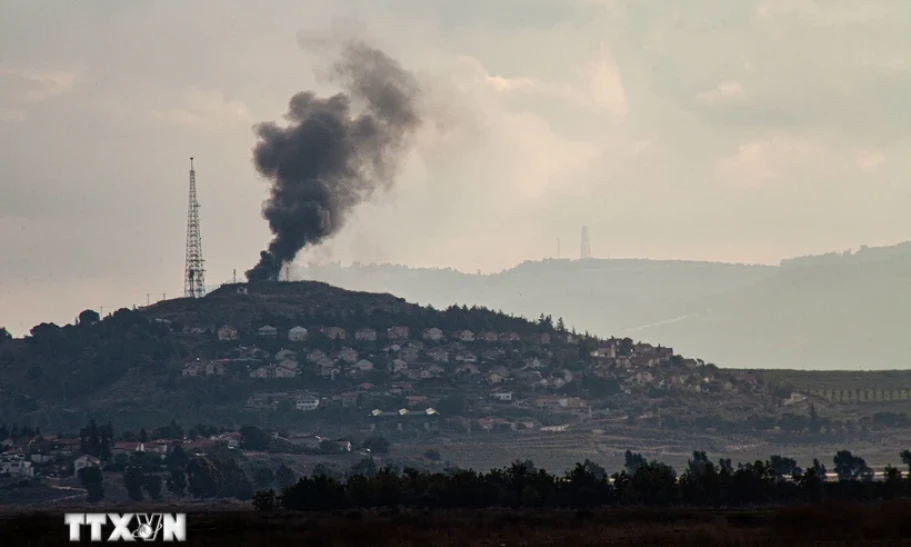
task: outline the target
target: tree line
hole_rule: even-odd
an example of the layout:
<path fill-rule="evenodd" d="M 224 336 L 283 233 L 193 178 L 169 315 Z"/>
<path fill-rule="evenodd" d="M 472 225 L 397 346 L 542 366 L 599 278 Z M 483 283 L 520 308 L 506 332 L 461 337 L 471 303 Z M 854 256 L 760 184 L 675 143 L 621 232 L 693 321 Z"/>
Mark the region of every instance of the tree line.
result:
<path fill-rule="evenodd" d="M 601 466 L 587 460 L 560 476 L 535 468 L 531 461 L 517 461 L 505 468 L 482 473 L 471 470 L 453 469 L 435 472 L 406 468 L 400 471 L 394 468 L 370 469 L 343 479 L 324 473 L 315 473 L 280 491 L 263 490 L 253 494 L 253 504 L 260 510 L 286 509 L 311 511 L 404 506 L 435 508 L 534 507 L 568 507 L 581 508 L 610 505 L 687 506 L 736 506 L 820 501 L 824 499 L 859 500 L 888 499 L 911 495 L 911 473 L 907 479 L 897 467 L 887 467 L 881 480 L 875 480 L 873 472 L 864 459 L 842 449 L 833 457 L 833 470 L 838 479 L 829 481 L 825 466 L 817 460 L 802 470 L 794 459 L 776 455 L 767 459 L 733 466 L 728 458 L 712 462 L 704 452 L 694 452 L 685 471 L 678 475 L 671 466 L 627 451 L 624 469 L 609 476 Z M 911 472 L 911 450 L 899 455 Z"/>

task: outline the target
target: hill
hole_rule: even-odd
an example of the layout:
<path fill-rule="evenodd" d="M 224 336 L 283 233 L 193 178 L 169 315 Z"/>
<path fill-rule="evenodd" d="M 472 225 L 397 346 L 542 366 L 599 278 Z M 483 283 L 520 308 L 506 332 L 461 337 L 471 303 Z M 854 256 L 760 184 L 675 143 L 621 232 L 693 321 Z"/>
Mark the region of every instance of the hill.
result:
<path fill-rule="evenodd" d="M 480 307 L 452 306 L 443 310 L 419 306 L 391 295 L 348 291 L 317 282 L 274 282 L 224 286 L 201 299 L 176 299 L 138 310 L 120 309 L 104 319 L 87 309 L 73 325 L 40 324 L 26 337 L 0 344 L 1 412 L 4 421 L 51 431 L 75 431 L 93 418 L 120 431 L 159 428 L 175 420 L 183 424 L 235 428 L 245 424 L 268 428 L 281 437 L 273 446 L 298 458 L 300 465 L 314 465 L 307 438 L 342 439 L 382 435 L 401 447 L 399 454 L 413 458 L 436 449 L 446 459 L 483 468 L 505 465 L 519 452 L 556 470 L 585 456 L 613 462 L 629 448 L 676 461 L 695 449 L 709 449 L 732 457 L 777 451 L 775 445 L 804 456 L 848 442 L 877 466 L 899 447 L 880 442 L 886 430 L 900 440 L 898 432 L 910 426 L 911 376 L 851 375 L 834 380 L 827 375 L 726 369 L 680 354 L 671 348 L 618 337 L 603 338 L 574 332 L 561 319 L 541 314 L 534 322 Z"/>
<path fill-rule="evenodd" d="M 911 324 L 911 252 L 911 242 L 898 245 L 784 260 L 780 266 L 743 265 L 702 262 L 603 259 L 530 261 L 503 272 L 485 275 L 387 265 L 309 266 L 299 270 L 300 277 L 325 281 L 350 289 L 391 291 L 406 298 L 442 306 L 455 302 L 482 305 L 533 317 L 542 311 L 564 317 L 569 324 L 594 333 L 645 339 L 666 344 L 727 367 L 754 367 L 858 370 L 900 368 L 908 366 L 909 345 L 901 335 L 902 325 Z"/>

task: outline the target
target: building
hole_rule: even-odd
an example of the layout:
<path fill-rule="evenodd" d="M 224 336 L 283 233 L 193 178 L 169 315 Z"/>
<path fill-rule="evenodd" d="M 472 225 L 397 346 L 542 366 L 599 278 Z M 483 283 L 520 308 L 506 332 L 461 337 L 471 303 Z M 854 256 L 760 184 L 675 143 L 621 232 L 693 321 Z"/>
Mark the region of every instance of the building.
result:
<path fill-rule="evenodd" d="M 433 327 L 424 330 L 422 334 L 423 339 L 434 342 L 438 342 L 442 340 L 444 335 L 443 331 L 439 328 Z"/>
<path fill-rule="evenodd" d="M 311 395 L 303 395 L 297 397 L 295 401 L 295 408 L 299 410 L 306 411 L 310 411 L 315 410 L 319 407 L 320 401 L 318 397 Z"/>
<path fill-rule="evenodd" d="M 335 340 L 341 340 L 346 339 L 347 335 L 347 331 L 345 329 L 338 327 L 331 327 L 322 329 L 322 333 L 330 339 Z"/>
<path fill-rule="evenodd" d="M 457 339 L 463 342 L 472 342 L 476 339 L 474 333 L 470 330 L 459 330 L 461 331 L 456 331 L 455 336 Z"/>
<path fill-rule="evenodd" d="M 128 454 L 135 452 L 145 452 L 145 448 L 144 443 L 131 441 L 115 442 L 111 452 L 113 456 L 122 453 Z"/>
<path fill-rule="evenodd" d="M 261 337 L 268 338 L 276 338 L 278 333 L 277 329 L 269 325 L 265 325 L 257 330 L 257 335 Z"/>
<path fill-rule="evenodd" d="M 509 343 L 513 342 L 517 342 L 521 340 L 521 338 L 519 334 L 515 332 L 510 332 L 506 333 L 499 334 L 499 342 L 505 342 Z"/>
<path fill-rule="evenodd" d="M 367 327 L 360 327 L 355 333 L 355 339 L 359 341 L 377 341 L 377 330 Z"/>
<path fill-rule="evenodd" d="M 30 478 L 34 476 L 34 469 L 32 463 L 19 456 L 15 456 L 6 456 L 0 457 L 0 474 L 8 474 L 12 477 L 21 478 Z"/>
<path fill-rule="evenodd" d="M 350 364 L 356 363 L 358 359 L 358 352 L 352 348 L 344 347 L 338 354 L 338 359 Z"/>
<path fill-rule="evenodd" d="M 387 337 L 391 340 L 407 340 L 410 335 L 410 329 L 405 326 L 398 326 L 387 329 Z"/>
<path fill-rule="evenodd" d="M 217 330 L 217 336 L 220 341 L 230 341 L 237 340 L 239 336 L 237 329 L 229 325 L 224 325 Z"/>
<path fill-rule="evenodd" d="M 279 361 L 291 360 L 296 361 L 297 359 L 297 355 L 294 351 L 286 349 L 282 349 L 275 353 L 274 360 Z"/>
<path fill-rule="evenodd" d="M 373 370 L 374 366 L 372 362 L 365 359 L 363 359 L 355 363 L 353 368 L 361 372 L 365 372 Z"/>
<path fill-rule="evenodd" d="M 311 362 L 315 363 L 323 359 L 328 358 L 327 354 L 320 350 L 313 350 L 307 354 L 306 359 Z"/>
<path fill-rule="evenodd" d="M 289 330 L 288 335 L 289 341 L 297 342 L 301 342 L 306 340 L 308 336 L 308 330 L 301 326 L 295 326 Z"/>
<path fill-rule="evenodd" d="M 294 436 L 284 439 L 285 440 L 297 446 L 310 450 L 316 450 L 320 449 L 321 443 L 325 440 L 317 435 L 309 435 L 307 436 Z"/>

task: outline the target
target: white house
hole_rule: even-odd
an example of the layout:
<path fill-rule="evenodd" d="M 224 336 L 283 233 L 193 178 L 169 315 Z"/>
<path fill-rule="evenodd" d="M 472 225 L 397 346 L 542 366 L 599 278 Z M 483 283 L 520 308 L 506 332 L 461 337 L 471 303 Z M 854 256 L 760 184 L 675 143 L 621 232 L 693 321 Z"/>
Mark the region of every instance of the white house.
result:
<path fill-rule="evenodd" d="M 363 359 L 354 364 L 353 368 L 361 372 L 365 372 L 373 370 L 374 366 L 372 362 L 365 359 Z"/>
<path fill-rule="evenodd" d="M 308 336 L 308 330 L 301 326 L 295 326 L 288 331 L 288 339 L 291 341 L 300 342 L 306 340 Z"/>
<path fill-rule="evenodd" d="M 277 329 L 271 326 L 265 325 L 257 330 L 257 335 L 266 338 L 276 338 L 278 333 Z"/>
<path fill-rule="evenodd" d="M 84 468 L 91 467 L 100 467 L 100 461 L 99 459 L 89 455 L 82 455 L 74 460 L 73 464 L 74 468 L 74 476 L 78 476 L 79 471 Z"/>
<path fill-rule="evenodd" d="M 432 327 L 424 330 L 422 334 L 423 338 L 430 341 L 437 342 L 441 341 L 443 338 L 443 332 L 440 328 Z"/>
<path fill-rule="evenodd" d="M 475 340 L 475 336 L 473 332 L 469 330 L 460 330 L 455 333 L 455 335 L 460 341 L 465 342 L 472 342 Z"/>
<path fill-rule="evenodd" d="M 367 327 L 360 327 L 355 333 L 355 339 L 361 341 L 377 341 L 377 333 L 374 329 Z"/>
<path fill-rule="evenodd" d="M 9 473 L 11 477 L 24 478 L 29 478 L 34 476 L 34 469 L 31 462 L 27 461 L 20 456 L 6 456 L 0 460 L 0 474 L 4 474 Z"/>
<path fill-rule="evenodd" d="M 306 411 L 310 411 L 315 410 L 319 407 L 320 402 L 319 398 L 312 395 L 303 395 L 296 398 L 295 403 L 295 407 L 299 410 Z"/>

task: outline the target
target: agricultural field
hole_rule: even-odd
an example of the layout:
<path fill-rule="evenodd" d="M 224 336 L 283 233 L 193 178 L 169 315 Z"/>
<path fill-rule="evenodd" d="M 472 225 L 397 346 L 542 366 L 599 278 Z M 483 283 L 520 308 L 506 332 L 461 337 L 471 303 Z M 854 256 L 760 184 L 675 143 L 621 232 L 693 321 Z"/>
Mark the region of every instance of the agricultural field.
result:
<path fill-rule="evenodd" d="M 763 369 L 754 371 L 768 384 L 787 386 L 797 391 L 812 394 L 833 402 L 846 403 L 871 402 L 911 401 L 911 370 L 859 371 L 820 371 Z"/>
<path fill-rule="evenodd" d="M 464 468 L 483 470 L 505 466 L 516 460 L 530 459 L 538 467 L 555 473 L 570 469 L 575 463 L 590 459 L 612 472 L 623 468 L 625 450 L 631 450 L 683 470 L 694 451 L 706 451 L 712 459 L 729 458 L 735 463 L 765 459 L 774 454 L 796 458 L 801 465 L 809 465 L 815 457 L 830 467 L 835 452 L 846 448 L 865 459 L 876 470 L 890 464 L 900 465 L 899 453 L 908 447 L 907 439 L 911 438 L 911 429 L 898 429 L 890 436 L 859 434 L 849 443 L 814 438 L 801 441 L 774 437 L 691 434 L 655 429 L 625 428 L 587 430 L 546 433 L 539 432 L 499 434 L 491 433 L 451 436 L 431 441 L 395 445 L 393 453 L 417 456 L 431 449 L 438 450 L 442 459 Z"/>

